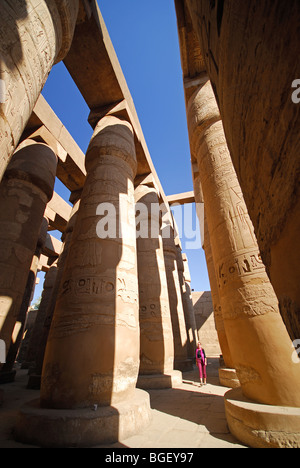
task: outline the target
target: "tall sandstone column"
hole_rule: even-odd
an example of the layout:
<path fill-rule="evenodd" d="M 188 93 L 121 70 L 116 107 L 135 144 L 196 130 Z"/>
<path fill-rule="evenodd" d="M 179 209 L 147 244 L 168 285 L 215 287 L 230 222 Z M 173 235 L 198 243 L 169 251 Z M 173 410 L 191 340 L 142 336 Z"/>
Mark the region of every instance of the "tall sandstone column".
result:
<path fill-rule="evenodd" d="M 215 266 L 212 255 L 209 232 L 208 231 L 206 217 L 204 219 L 204 248 L 207 267 L 211 290 L 214 314 L 215 325 L 222 354 L 222 363 L 218 369 L 220 383 L 227 387 L 234 388 L 240 385 L 234 366 L 224 324 L 221 305 L 219 297 L 218 284 L 215 270 Z"/>
<path fill-rule="evenodd" d="M 174 235 L 174 229 L 167 218 L 169 215 L 166 216 L 162 231 L 164 258 L 167 280 L 168 291 L 173 333 L 174 341 L 174 368 L 181 371 L 184 371 L 192 369 L 193 361 L 188 357 L 187 340 L 187 335 L 180 285 L 177 264 L 177 250 Z"/>
<path fill-rule="evenodd" d="M 45 216 L 42 221 L 37 243 L 29 271 L 26 285 L 21 305 L 16 322 L 16 325 L 13 332 L 13 336 L 8 353 L 6 357 L 6 362 L 2 367 L 0 373 L 0 383 L 13 381 L 15 377 L 16 372 L 13 368 L 18 354 L 18 361 L 21 362 L 20 359 L 21 345 L 24 345 L 23 337 L 26 325 L 29 307 L 34 294 L 34 292 L 40 256 L 46 240 L 48 228 L 48 220 Z"/>
<path fill-rule="evenodd" d="M 138 185 L 135 190 L 135 196 L 137 219 L 137 231 L 137 249 L 138 271 L 139 299 L 140 341 L 140 364 L 138 384 L 139 388 L 161 388 L 170 387 L 181 382 L 181 373 L 174 370 L 174 347 L 172 326 L 167 283 L 161 234 L 161 218 L 159 208 L 159 200 L 157 191 L 153 185 L 146 182 Z"/>
<path fill-rule="evenodd" d="M 201 215 L 198 209 L 198 214 L 199 224 L 203 223 L 203 246 L 206 262 L 211 292 L 214 313 L 214 317 L 217 334 L 225 365 L 231 368 L 233 367 L 233 363 L 229 348 L 223 321 L 220 301 L 219 297 L 218 284 L 216 277 L 215 268 L 212 255 L 210 239 L 205 210 L 202 215 L 204 219 L 201 219 Z M 203 202 L 203 197 L 200 176 L 197 168 L 196 172 L 192 167 L 193 175 L 193 179 L 194 193 L 196 206 Z"/>
<path fill-rule="evenodd" d="M 38 311 L 37 315 L 30 338 L 26 355 L 25 362 L 22 366 L 24 368 L 29 368 L 29 374 L 33 373 L 38 354 L 39 343 L 42 335 L 43 327 L 47 310 L 51 297 L 55 281 L 57 274 L 57 260 L 51 266 L 47 272 L 45 276 L 42 293 L 41 300 Z"/>
<path fill-rule="evenodd" d="M 197 161 L 205 205 L 212 252 L 218 284 L 223 319 L 231 354 L 241 385 L 244 397 L 261 404 L 296 407 L 300 405 L 300 396 L 298 391 L 300 380 L 299 364 L 291 359 L 291 342 L 278 310 L 278 302 L 265 271 L 259 252 L 253 229 L 236 176 L 225 140 L 222 123 L 210 82 L 208 81 L 197 89 L 190 99 L 187 108 L 188 124 L 192 156 Z M 236 428 L 237 418 L 230 417 L 230 428 Z M 262 437 L 251 433 L 251 437 Z"/>
<path fill-rule="evenodd" d="M 1 252 L 0 259 L 0 338 L 6 342 L 6 351 L 8 351 L 12 335 L 23 299 L 31 263 L 36 247 L 46 205 L 52 196 L 56 173 L 57 157 L 47 145 L 27 140 L 22 143 L 23 147 L 15 152 L 6 171 L 0 186 L 0 246 Z"/>
<path fill-rule="evenodd" d="M 40 388 L 42 370 L 46 346 L 50 328 L 61 283 L 62 277 L 75 223 L 76 221 L 80 200 L 74 203 L 66 229 L 62 236 L 63 244 L 62 249 L 58 258 L 48 271 L 44 283 L 44 288 L 38 314 L 30 342 L 29 349 L 27 355 L 27 359 L 30 364 L 29 376 L 27 388 Z"/>
<path fill-rule="evenodd" d="M 222 354 L 222 358 L 218 372 L 220 383 L 225 386 L 232 388 L 234 388 L 240 385 L 235 371 L 227 338 L 222 315 L 222 311 L 219 296 L 218 285 L 212 253 L 210 241 L 210 237 L 208 229 L 206 215 L 204 206 L 204 211 L 197 210 L 197 214 L 199 219 L 200 229 L 203 222 L 203 244 L 202 246 L 204 250 L 208 274 L 210 284 L 214 315 L 215 326 Z M 200 177 L 197 163 L 192 165 L 194 193 L 196 205 L 198 208 L 202 202 L 203 204 L 203 196 Z"/>
<path fill-rule="evenodd" d="M 87 446 L 115 440 L 133 434 L 148 424 L 150 415 L 149 394 L 136 388 L 139 366 L 139 343 L 138 292 L 134 211 L 134 194 L 133 181 L 137 166 L 132 126 L 127 122 L 109 115 L 98 122 L 86 154 L 86 165 L 87 175 L 68 254 L 46 348 L 42 374 L 39 419 L 33 424 L 35 408 L 23 413 L 16 431 L 17 436 L 26 441 L 37 440 L 41 446 Z M 52 429 L 50 435 L 43 431 L 45 426 Z M 102 228 L 107 224 L 107 234 Z"/>
<path fill-rule="evenodd" d="M 51 69 L 53 64 L 63 59 L 71 44 L 77 16 L 79 0 L 32 0 L 18 1 L 8 0 L 1 2 L 0 33 L 0 107 L 1 111 L 0 130 L 0 179 L 1 179 L 11 156 L 18 142 Z"/>
<path fill-rule="evenodd" d="M 194 313 L 194 309 L 192 300 L 190 284 L 191 280 L 189 270 L 188 263 L 186 255 L 182 253 L 181 245 L 180 247 L 179 243 L 176 247 L 177 251 L 177 264 L 179 279 L 182 301 L 184 313 L 186 328 L 187 336 L 187 350 L 188 356 L 194 363 L 195 359 L 195 352 L 197 347 L 198 337 L 195 317 Z"/>
<path fill-rule="evenodd" d="M 294 45 L 300 43 L 300 2 L 296 0 L 285 2 L 278 0 L 247 0 L 240 2 L 233 0 L 221 1 L 185 0 L 191 14 L 194 30 L 197 35 L 206 67 L 218 104 L 230 153 L 252 222 L 263 261 L 275 292 L 279 301 L 280 311 L 292 340 L 300 338 L 300 255 L 299 242 L 300 220 L 300 186 L 299 129 L 300 123 L 299 84 L 300 72 L 299 49 Z"/>

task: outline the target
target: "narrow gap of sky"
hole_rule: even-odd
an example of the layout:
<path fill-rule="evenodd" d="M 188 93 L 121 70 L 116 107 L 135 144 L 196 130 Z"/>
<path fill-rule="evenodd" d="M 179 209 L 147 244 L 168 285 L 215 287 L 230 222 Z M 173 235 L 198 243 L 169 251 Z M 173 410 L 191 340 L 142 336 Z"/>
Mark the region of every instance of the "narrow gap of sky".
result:
<path fill-rule="evenodd" d="M 188 138 L 182 78 L 175 9 L 173 0 L 98 0 L 99 7 L 105 22 L 133 100 L 153 163 L 166 195 L 174 194 L 193 190 L 190 160 L 190 151 Z M 42 93 L 55 112 L 85 154 L 93 130 L 87 122 L 89 109 L 62 62 L 53 67 Z M 210 290 L 204 253 L 200 245 L 187 244 L 185 234 L 199 236 L 199 229 L 194 206 L 192 206 L 193 226 L 191 226 L 188 233 L 183 232 L 182 247 L 188 258 L 192 281 L 192 288 L 196 291 Z M 68 202 L 69 192 L 58 180 L 54 189 Z M 183 212 L 176 216 L 177 209 L 174 216 L 180 221 Z M 59 239 L 59 233 L 53 233 Z"/>

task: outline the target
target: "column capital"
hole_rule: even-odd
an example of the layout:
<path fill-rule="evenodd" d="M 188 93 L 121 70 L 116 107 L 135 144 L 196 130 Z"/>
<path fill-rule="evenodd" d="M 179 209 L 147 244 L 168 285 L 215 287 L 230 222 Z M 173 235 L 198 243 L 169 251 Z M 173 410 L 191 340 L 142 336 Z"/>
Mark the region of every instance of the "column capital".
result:
<path fill-rule="evenodd" d="M 190 98 L 187 104 L 187 120 L 192 154 L 197 160 L 197 148 L 194 147 L 198 144 L 198 139 L 202 134 L 203 131 L 214 123 L 221 120 L 220 114 L 210 81 L 208 79 L 206 82 L 201 84 L 195 91 Z M 225 136 L 224 141 L 225 143 Z"/>
<path fill-rule="evenodd" d="M 20 179 L 31 183 L 43 191 L 47 197 L 48 201 L 50 200 L 53 194 L 53 190 L 55 181 L 57 164 L 57 157 L 51 148 L 47 145 L 43 143 L 39 143 L 28 139 L 21 146 L 14 154 L 8 166 L 4 175 L 4 179 Z"/>
<path fill-rule="evenodd" d="M 79 0 L 54 0 L 54 3 L 57 9 L 59 15 L 60 25 L 60 33 L 61 39 L 58 45 L 58 49 L 55 61 L 55 64 L 64 59 L 68 52 L 71 46 L 72 41 L 74 32 L 74 25 L 76 22 L 77 17 L 79 8 Z M 52 14 L 54 18 L 54 13 L 52 13 Z"/>
<path fill-rule="evenodd" d="M 85 164 L 87 171 L 99 163 L 99 159 L 106 155 L 112 155 L 122 159 L 131 167 L 134 176 L 136 174 L 137 166 L 136 152 L 135 149 L 133 128 L 129 122 L 114 116 L 105 116 L 97 123 L 87 151 Z"/>

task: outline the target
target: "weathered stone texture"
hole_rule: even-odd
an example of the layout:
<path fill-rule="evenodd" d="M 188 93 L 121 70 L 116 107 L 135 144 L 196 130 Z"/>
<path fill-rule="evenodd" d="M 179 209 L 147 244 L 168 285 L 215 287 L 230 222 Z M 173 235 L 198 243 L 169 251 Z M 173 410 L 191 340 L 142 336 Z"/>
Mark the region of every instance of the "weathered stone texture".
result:
<path fill-rule="evenodd" d="M 42 1 L 35 0 L 19 1 L 12 0 L 1 3 L 0 52 L 0 81 L 1 90 L 0 102 L 1 112 L 0 135 L 0 179 L 3 174 L 9 161 L 10 157 L 18 143 L 30 115 L 54 63 L 62 59 L 66 54 L 71 44 L 78 11 L 79 0 L 66 0 L 58 1 L 54 0 Z"/>
<path fill-rule="evenodd" d="M 159 201 L 156 188 L 141 184 L 135 189 L 135 203 L 142 204 L 145 209 L 138 214 L 139 223 L 149 225 L 144 237 L 138 236 L 137 241 L 138 274 L 139 290 L 139 309 L 140 331 L 141 336 L 140 345 L 140 374 L 146 374 L 167 373 L 173 371 L 174 359 L 174 350 L 172 326 L 166 275 L 160 225 L 161 227 L 160 215 L 157 211 L 157 220 L 154 216 L 154 209 L 150 217 L 151 205 L 158 207 Z M 158 229 L 157 236 L 151 235 L 151 226 L 154 223 Z"/>
<path fill-rule="evenodd" d="M 45 208 L 46 204 L 52 196 L 56 171 L 57 159 L 52 150 L 46 145 L 27 140 L 26 145 L 14 153 L 0 186 L 0 237 L 1 243 L 0 284 L 0 338 L 4 340 L 8 351 L 13 330 L 18 317 L 28 277 L 29 270 L 36 247 Z"/>
<path fill-rule="evenodd" d="M 134 215 L 134 195 L 133 180 L 136 169 L 136 157 L 132 129 L 129 123 L 112 116 L 103 118 L 96 127 L 86 155 L 87 180 L 85 184 L 62 279 L 62 283 L 50 330 L 45 356 L 41 388 L 41 405 L 47 407 L 67 408 L 86 407 L 93 404 L 106 405 L 122 401 L 134 392 L 139 366 L 139 346 L 138 293 Z M 101 202 L 110 202 L 115 209 L 117 220 L 122 229 L 122 238 L 119 234 L 114 238 L 99 238 L 97 234 L 97 224 L 101 218 L 95 214 Z"/>
<path fill-rule="evenodd" d="M 167 224 L 163 229 L 163 242 L 164 258 L 167 281 L 169 300 L 171 315 L 174 343 L 174 368 L 181 371 L 188 370 L 191 366 L 191 362 L 188 358 L 187 341 L 187 335 L 182 298 L 179 279 L 177 263 L 177 251 L 174 236 L 174 228 Z"/>
<path fill-rule="evenodd" d="M 296 0 L 287 2 L 268 0 L 263 2 L 259 0 L 215 2 L 187 0 L 193 23 L 205 59 L 206 67 L 219 106 L 228 145 L 237 175 L 254 228 L 264 264 L 280 303 L 280 310 L 291 337 L 295 339 L 300 337 L 300 250 L 298 244 L 300 225 L 300 160 L 299 156 L 300 146 L 299 132 L 300 116 L 300 104 L 292 101 L 292 94 L 295 90 L 291 83 L 300 76 L 299 52 L 296 46 L 300 41 L 299 19 L 300 15 L 300 3 Z"/>
<path fill-rule="evenodd" d="M 187 107 L 188 123 L 192 155 L 193 159 L 197 160 L 206 211 L 208 228 L 218 284 L 223 320 L 234 365 L 245 395 L 254 400 L 265 403 L 297 406 L 300 402 L 295 389 L 299 381 L 299 372 L 296 364 L 291 363 L 290 356 L 291 343 L 278 311 L 278 302 L 260 257 L 253 229 L 232 163 L 226 143 L 218 109 L 209 80 L 191 96 Z"/>

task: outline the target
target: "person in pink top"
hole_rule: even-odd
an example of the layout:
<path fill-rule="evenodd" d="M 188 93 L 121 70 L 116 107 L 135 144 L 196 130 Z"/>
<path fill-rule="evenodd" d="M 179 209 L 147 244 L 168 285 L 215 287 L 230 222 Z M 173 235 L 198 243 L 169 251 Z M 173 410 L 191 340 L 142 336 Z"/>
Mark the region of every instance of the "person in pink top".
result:
<path fill-rule="evenodd" d="M 198 345 L 196 351 L 196 363 L 199 370 L 200 384 L 200 386 L 205 385 L 206 385 L 206 372 L 207 360 L 206 356 L 205 351 L 202 347 L 200 342 L 198 342 Z"/>

